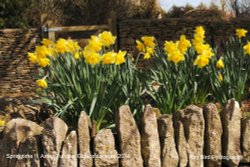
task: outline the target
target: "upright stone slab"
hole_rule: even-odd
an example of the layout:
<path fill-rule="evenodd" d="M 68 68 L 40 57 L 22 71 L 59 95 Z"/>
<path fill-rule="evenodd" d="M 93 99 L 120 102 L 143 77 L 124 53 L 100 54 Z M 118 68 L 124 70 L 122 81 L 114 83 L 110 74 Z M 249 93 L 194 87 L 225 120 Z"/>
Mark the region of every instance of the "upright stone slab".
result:
<path fill-rule="evenodd" d="M 23 155 L 26 157 L 21 159 L 16 159 L 16 166 L 21 167 L 40 167 L 40 163 L 38 147 L 37 139 L 34 137 L 30 137 L 23 143 L 21 143 L 19 148 L 18 155 Z"/>
<path fill-rule="evenodd" d="M 66 140 L 64 142 L 62 152 L 60 159 L 59 166 L 62 167 L 77 167 L 77 136 L 76 131 L 71 131 L 66 138 Z"/>
<path fill-rule="evenodd" d="M 168 116 L 163 116 L 159 118 L 158 119 L 158 127 L 160 139 L 161 147 L 161 161 L 162 167 L 167 167 L 169 166 L 174 167 L 178 167 L 179 156 L 178 155 L 176 148 L 175 140 L 174 135 L 174 131 L 173 124 L 172 115 L 166 115 Z"/>
<path fill-rule="evenodd" d="M 230 167 L 234 167 L 239 165 L 241 153 L 241 126 L 241 119 L 242 115 L 240 110 L 239 103 L 233 99 L 232 99 L 227 102 L 227 103 L 224 109 L 221 113 L 221 117 L 223 125 L 223 141 L 222 143 L 223 147 L 223 151 L 222 151 L 224 156 L 233 157 L 223 161 Z"/>
<path fill-rule="evenodd" d="M 36 136 L 41 134 L 43 130 L 43 128 L 34 122 L 28 120 L 17 118 L 18 119 L 13 119 L 9 122 L 7 124 L 3 132 L 3 137 L 0 141 L 0 162 L 1 162 L 0 166 L 7 166 L 11 167 L 18 166 L 30 166 L 39 167 L 40 165 L 40 161 L 38 157 L 39 152 L 38 152 Z M 18 159 L 18 155 L 26 156 L 22 158 L 21 157 Z M 17 157 L 12 157 L 11 159 L 11 156 L 17 156 Z"/>
<path fill-rule="evenodd" d="M 203 160 L 201 157 L 203 155 L 204 139 L 205 123 L 203 115 L 202 108 L 200 108 L 194 105 L 190 105 L 183 110 L 181 114 L 184 127 L 185 135 L 188 146 L 188 150 L 187 151 L 188 153 L 189 167 L 204 167 Z"/>
<path fill-rule="evenodd" d="M 118 154 L 116 150 L 115 149 L 115 142 L 114 137 L 111 130 L 109 129 L 104 129 L 100 131 L 99 131 L 95 137 L 95 143 L 94 145 L 95 155 L 97 155 L 97 157 L 95 160 L 95 167 L 118 167 L 119 164 L 118 159 Z"/>
<path fill-rule="evenodd" d="M 241 134 L 242 138 L 242 151 L 243 157 L 242 162 L 246 163 L 250 163 L 250 117 L 242 119 L 242 136 Z"/>
<path fill-rule="evenodd" d="M 174 126 L 175 140 L 177 147 L 178 154 L 179 158 L 179 167 L 186 167 L 188 163 L 188 156 L 187 152 L 188 148 L 188 144 L 186 140 L 184 132 L 184 128 L 181 118 L 181 114 L 183 111 L 181 110 L 175 113 L 174 112 L 173 118 Z"/>
<path fill-rule="evenodd" d="M 222 129 L 222 125 L 219 113 L 217 109 L 216 105 L 215 105 L 211 103 L 204 106 L 203 112 L 205 120 L 205 155 L 209 157 L 208 159 L 205 159 L 205 166 L 208 167 L 214 167 L 221 166 L 221 158 L 220 158 L 222 154 L 221 145 Z"/>
<path fill-rule="evenodd" d="M 45 121 L 44 126 L 45 131 L 43 134 L 42 138 L 42 142 L 44 154 L 42 157 L 44 162 L 44 166 L 51 167 L 56 167 L 58 166 L 59 156 L 61 151 L 62 145 L 63 141 L 64 142 L 68 129 L 68 127 L 64 121 L 57 117 L 53 117 L 49 118 Z"/>
<path fill-rule="evenodd" d="M 152 107 L 149 105 L 147 105 L 145 110 L 143 114 L 141 128 L 141 138 L 142 154 L 144 162 L 144 166 L 147 167 L 152 167 L 150 166 L 159 167 L 161 166 L 161 152 L 159 135 L 158 130 L 156 113 L 152 111 Z"/>
<path fill-rule="evenodd" d="M 80 166 L 85 167 L 92 167 L 93 164 L 90 149 L 90 143 L 91 139 L 90 134 L 90 119 L 84 111 L 82 111 L 80 117 L 78 121 L 78 134 L 79 150 Z"/>
<path fill-rule="evenodd" d="M 129 106 L 125 105 L 120 107 L 118 113 L 117 111 L 116 120 L 116 125 L 119 138 L 120 152 L 122 155 L 123 153 L 124 158 L 120 159 L 121 163 L 121 167 L 133 167 L 131 166 L 139 167 L 143 167 L 143 163 L 141 155 L 141 145 L 140 141 L 141 139 L 140 134 L 135 121 L 131 112 Z"/>

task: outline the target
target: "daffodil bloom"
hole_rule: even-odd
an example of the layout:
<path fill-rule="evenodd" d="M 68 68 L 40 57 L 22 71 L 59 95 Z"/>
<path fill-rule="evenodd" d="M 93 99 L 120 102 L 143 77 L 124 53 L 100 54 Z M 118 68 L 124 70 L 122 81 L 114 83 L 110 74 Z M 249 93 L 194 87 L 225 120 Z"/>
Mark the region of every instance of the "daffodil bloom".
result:
<path fill-rule="evenodd" d="M 92 65 L 96 65 L 97 64 L 101 61 L 101 57 L 100 54 L 99 54 L 95 52 L 87 52 L 87 55 L 85 57 L 86 62 Z"/>
<path fill-rule="evenodd" d="M 177 43 L 175 43 L 172 41 L 165 41 L 164 46 L 164 50 L 165 50 L 167 54 L 174 52 L 177 50 L 178 50 Z"/>
<path fill-rule="evenodd" d="M 44 58 L 48 56 L 52 55 L 51 50 L 44 46 L 37 46 L 35 50 L 35 54 L 36 54 L 38 58 Z"/>
<path fill-rule="evenodd" d="M 76 59 L 79 59 L 80 55 L 79 57 L 79 52 L 76 52 L 74 55 L 75 60 Z"/>
<path fill-rule="evenodd" d="M 41 78 L 43 79 L 36 80 L 37 85 L 41 87 L 42 88 L 47 88 L 48 86 L 45 78 Z"/>
<path fill-rule="evenodd" d="M 250 42 L 249 42 L 243 47 L 244 51 L 245 54 L 249 54 L 250 56 Z"/>
<path fill-rule="evenodd" d="M 80 47 L 77 42 L 76 42 L 72 40 L 68 40 L 67 43 L 67 52 L 70 52 L 74 54 L 75 53 L 79 51 L 80 49 Z"/>
<path fill-rule="evenodd" d="M 154 49 L 149 47 L 146 48 L 146 53 L 150 53 L 148 54 L 152 55 L 154 54 Z"/>
<path fill-rule="evenodd" d="M 219 69 L 224 68 L 224 64 L 222 60 L 223 59 L 219 59 L 216 64 L 216 67 Z"/>
<path fill-rule="evenodd" d="M 155 48 L 156 45 L 154 41 L 155 41 L 155 38 L 151 36 L 145 36 L 141 37 L 141 39 L 145 45 L 146 46 L 151 48 Z"/>
<path fill-rule="evenodd" d="M 56 51 L 61 54 L 63 54 L 67 52 L 68 51 L 67 44 L 68 43 L 67 40 L 61 38 L 56 42 L 55 47 Z"/>
<path fill-rule="evenodd" d="M 223 81 L 223 77 L 222 74 L 219 74 L 218 77 L 219 81 Z"/>
<path fill-rule="evenodd" d="M 44 68 L 45 67 L 49 65 L 50 61 L 48 58 L 41 58 L 37 59 L 37 61 L 38 65 Z"/>
<path fill-rule="evenodd" d="M 205 31 L 203 27 L 201 26 L 197 26 L 195 30 L 195 37 L 197 38 L 204 39 L 205 37 Z"/>
<path fill-rule="evenodd" d="M 209 58 L 207 56 L 203 55 L 198 55 L 194 62 L 194 65 L 197 66 L 199 67 L 197 68 L 202 68 L 208 65 L 209 63 Z"/>
<path fill-rule="evenodd" d="M 6 122 L 4 120 L 0 120 L 0 127 L 3 126 L 5 126 Z"/>
<path fill-rule="evenodd" d="M 28 56 L 28 58 L 31 63 L 37 63 L 37 57 L 35 53 L 30 53 L 29 51 Z"/>
<path fill-rule="evenodd" d="M 240 38 L 245 37 L 248 31 L 244 29 L 236 29 L 236 37 L 237 35 L 239 39 Z"/>
<path fill-rule="evenodd" d="M 137 40 L 136 41 L 136 45 L 137 43 L 136 47 L 139 52 L 145 52 L 145 46 L 141 41 Z"/>
<path fill-rule="evenodd" d="M 125 60 L 126 62 L 125 57 L 127 53 L 126 51 L 122 51 L 120 50 L 116 55 L 115 60 L 115 64 L 118 65 L 119 65 L 125 62 Z"/>
<path fill-rule="evenodd" d="M 99 37 L 101 42 L 103 46 L 109 47 L 111 45 L 115 44 L 116 37 L 111 34 L 111 32 L 105 31 L 103 33 L 99 34 Z"/>
<path fill-rule="evenodd" d="M 92 51 L 94 52 L 98 52 L 101 51 L 103 45 L 99 38 L 96 36 L 91 36 L 91 39 L 89 41 L 87 46 L 86 47 Z"/>
<path fill-rule="evenodd" d="M 167 55 L 168 61 L 171 61 L 175 63 L 176 64 L 177 64 L 181 61 L 185 60 L 185 56 L 182 54 L 181 53 L 179 50 L 175 50 L 177 51 L 172 52 Z"/>
<path fill-rule="evenodd" d="M 113 64 L 115 62 L 116 54 L 118 54 L 112 51 L 110 52 L 106 52 L 108 53 L 103 54 L 102 59 L 102 63 L 105 64 Z"/>
<path fill-rule="evenodd" d="M 44 38 L 43 37 L 42 43 L 44 46 L 49 47 L 53 45 L 54 44 L 51 40 Z"/>
<path fill-rule="evenodd" d="M 178 43 L 178 48 L 183 55 L 187 50 L 190 46 L 191 48 L 191 42 L 188 40 L 187 40 L 185 35 L 181 35 L 180 39 Z"/>
<path fill-rule="evenodd" d="M 151 55 L 150 54 L 146 52 L 144 55 L 144 59 L 146 60 L 151 58 Z"/>

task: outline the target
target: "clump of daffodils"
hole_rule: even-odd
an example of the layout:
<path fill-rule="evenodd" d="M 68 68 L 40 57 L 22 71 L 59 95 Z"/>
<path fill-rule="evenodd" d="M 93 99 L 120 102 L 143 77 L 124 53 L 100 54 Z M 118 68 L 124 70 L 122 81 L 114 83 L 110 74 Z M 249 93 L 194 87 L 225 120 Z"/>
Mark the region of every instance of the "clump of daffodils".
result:
<path fill-rule="evenodd" d="M 184 56 L 189 47 L 191 47 L 191 42 L 188 40 L 187 40 L 185 35 L 181 35 L 179 41 L 174 42 L 172 41 L 165 41 L 164 48 L 165 52 L 167 56 L 168 61 L 171 61 L 177 64 L 181 61 L 183 61 L 185 60 L 185 56 Z"/>
<path fill-rule="evenodd" d="M 149 59 L 153 56 L 155 52 L 155 48 L 156 44 L 155 42 L 155 38 L 151 36 L 145 36 L 141 37 L 141 40 L 136 40 L 136 45 L 137 43 L 136 47 L 138 51 L 144 55 L 144 59 Z"/>
<path fill-rule="evenodd" d="M 205 43 L 205 31 L 203 27 L 201 26 L 197 26 L 199 27 L 196 27 L 193 41 L 192 41 L 196 52 L 197 52 L 198 55 L 194 62 L 194 65 L 198 66 L 198 68 L 202 68 L 208 65 L 209 63 L 210 58 L 215 55 L 213 52 L 212 47 L 211 49 L 210 45 Z"/>
<path fill-rule="evenodd" d="M 88 64 L 95 65 L 100 63 L 105 64 L 114 64 L 118 65 L 123 64 L 126 60 L 125 61 L 126 52 L 124 51 L 114 52 L 113 50 L 106 52 L 102 51 L 105 50 L 106 50 L 115 43 L 116 37 L 111 34 L 110 32 L 104 31 L 104 32 L 100 34 L 97 36 L 91 36 L 91 39 L 89 40 L 87 45 L 83 50 L 82 54 Z"/>
<path fill-rule="evenodd" d="M 77 42 L 71 39 L 65 39 L 61 38 L 54 42 L 48 39 L 42 39 L 42 46 L 37 46 L 34 53 L 28 52 L 28 58 L 31 63 L 36 64 L 42 68 L 46 68 L 46 67 L 50 66 L 52 60 L 57 60 L 55 59 L 59 56 L 71 55 L 77 60 L 83 58 L 87 64 L 93 65 L 102 64 L 108 65 L 111 64 L 119 65 L 124 63 L 126 61 L 125 57 L 127 52 L 119 50 L 121 51 L 116 52 L 110 49 L 115 43 L 116 37 L 111 34 L 111 32 L 106 31 L 96 36 L 92 36 L 89 40 L 87 45 L 83 49 L 79 46 Z M 46 80 L 46 76 L 41 79 L 36 80 L 37 85 L 44 89 L 48 87 Z"/>

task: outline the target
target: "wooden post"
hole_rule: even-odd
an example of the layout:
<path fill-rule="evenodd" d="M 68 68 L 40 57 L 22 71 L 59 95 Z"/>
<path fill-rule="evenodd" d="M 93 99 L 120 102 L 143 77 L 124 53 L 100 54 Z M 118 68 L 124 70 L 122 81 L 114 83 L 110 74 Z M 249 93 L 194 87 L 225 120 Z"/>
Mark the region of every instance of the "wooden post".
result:
<path fill-rule="evenodd" d="M 111 11 L 110 18 L 108 20 L 108 25 L 109 29 L 113 35 L 117 37 L 117 39 L 116 43 L 114 47 L 115 51 L 118 51 L 119 48 L 118 41 L 119 43 L 118 38 L 118 30 L 117 19 L 117 15 L 115 11 Z"/>
<path fill-rule="evenodd" d="M 50 32 L 48 31 L 50 26 L 51 28 L 53 24 L 53 21 L 52 20 L 48 20 L 48 14 L 42 14 L 40 19 L 41 23 L 41 32 L 42 30 L 41 34 L 42 38 L 47 38 L 51 40 L 55 40 L 55 32 Z"/>

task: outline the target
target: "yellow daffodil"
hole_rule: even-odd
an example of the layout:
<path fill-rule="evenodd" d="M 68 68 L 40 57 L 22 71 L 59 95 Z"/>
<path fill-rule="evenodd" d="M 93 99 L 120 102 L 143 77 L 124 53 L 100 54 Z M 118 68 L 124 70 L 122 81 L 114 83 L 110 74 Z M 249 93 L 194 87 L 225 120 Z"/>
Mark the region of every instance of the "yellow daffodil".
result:
<path fill-rule="evenodd" d="M 36 80 L 37 85 L 41 87 L 42 88 L 47 88 L 48 86 L 45 78 L 41 78 L 43 79 Z"/>
<path fill-rule="evenodd" d="M 219 69 L 224 68 L 224 64 L 222 60 L 223 59 L 219 59 L 216 64 L 216 67 Z"/>
<path fill-rule="evenodd" d="M 51 40 L 44 38 L 43 37 L 42 43 L 44 46 L 49 47 L 53 45 L 54 44 Z"/>
<path fill-rule="evenodd" d="M 219 81 L 223 81 L 223 77 L 222 74 L 219 74 L 218 77 Z"/>
<path fill-rule="evenodd" d="M 145 52 L 145 46 L 141 41 L 137 40 L 136 41 L 136 45 L 137 43 L 136 47 L 139 52 Z"/>
<path fill-rule="evenodd" d="M 190 46 L 191 48 L 191 42 L 188 40 L 187 40 L 185 35 L 181 35 L 180 39 L 178 43 L 178 48 L 183 55 L 187 50 Z"/>
<path fill-rule="evenodd" d="M 242 48 L 244 49 L 244 53 L 250 55 L 250 42 L 249 42 Z"/>
<path fill-rule="evenodd" d="M 116 54 L 118 53 L 116 53 L 112 51 L 113 52 L 108 52 L 104 54 L 103 53 L 102 59 L 102 63 L 105 64 L 113 64 L 115 62 Z"/>
<path fill-rule="evenodd" d="M 142 42 L 143 40 L 144 45 L 151 48 L 155 48 L 156 45 L 154 41 L 155 41 L 155 38 L 151 36 L 145 36 L 141 37 Z"/>
<path fill-rule="evenodd" d="M 44 58 L 48 56 L 51 56 L 52 55 L 51 50 L 44 46 L 37 46 L 35 50 L 35 54 L 36 54 L 38 58 Z"/>
<path fill-rule="evenodd" d="M 178 50 L 175 51 L 170 53 L 169 53 L 167 57 L 169 62 L 170 61 L 171 61 L 175 63 L 176 64 L 177 64 L 181 61 L 185 60 L 185 58 L 183 54 L 180 54 L 182 53 Z"/>
<path fill-rule="evenodd" d="M 197 26 L 195 30 L 195 38 L 204 39 L 205 37 L 205 31 L 203 27 L 201 26 Z"/>
<path fill-rule="evenodd" d="M 239 39 L 240 38 L 245 37 L 248 31 L 244 29 L 236 29 L 236 37 L 237 35 Z"/>
<path fill-rule="evenodd" d="M 80 47 L 77 42 L 76 42 L 72 40 L 68 40 L 67 43 L 67 51 L 73 53 L 73 54 L 79 51 L 80 49 Z"/>
<path fill-rule="evenodd" d="M 35 53 L 30 53 L 29 51 L 28 56 L 28 58 L 31 63 L 37 63 L 37 57 Z"/>
<path fill-rule="evenodd" d="M 61 54 L 63 54 L 67 52 L 68 51 L 67 44 L 68 43 L 67 40 L 61 38 L 56 42 L 55 47 L 56 51 Z"/>
<path fill-rule="evenodd" d="M 150 54 L 151 55 L 155 54 L 154 53 L 154 49 L 153 48 L 147 47 L 146 49 L 146 53 Z"/>
<path fill-rule="evenodd" d="M 101 61 L 101 57 L 98 53 L 94 52 L 87 52 L 87 55 L 85 57 L 86 62 L 92 65 L 96 65 L 97 64 Z"/>
<path fill-rule="evenodd" d="M 125 62 L 125 60 L 126 62 L 125 57 L 127 53 L 126 51 L 122 51 L 120 50 L 116 55 L 115 60 L 115 64 L 118 65 L 119 65 Z"/>
<path fill-rule="evenodd" d="M 100 40 L 97 36 L 91 36 L 91 39 L 89 41 L 87 46 L 86 47 L 90 50 L 94 52 L 98 52 L 101 51 L 102 47 L 103 46 L 101 41 Z"/>
<path fill-rule="evenodd" d="M 0 127 L 5 126 L 6 122 L 4 120 L 0 120 Z"/>
<path fill-rule="evenodd" d="M 37 59 L 37 61 L 38 65 L 44 68 L 45 67 L 49 65 L 50 61 L 48 58 L 41 58 Z"/>
<path fill-rule="evenodd" d="M 76 59 L 79 59 L 80 55 L 79 57 L 79 52 L 76 52 L 74 55 L 75 60 Z"/>
<path fill-rule="evenodd" d="M 99 37 L 101 42 L 103 46 L 109 47 L 111 45 L 115 44 L 116 37 L 111 34 L 111 32 L 105 31 L 103 33 L 99 34 Z"/>
<path fill-rule="evenodd" d="M 202 55 L 198 55 L 194 62 L 194 65 L 198 66 L 198 68 L 202 68 L 209 64 L 209 58 L 206 56 Z"/>
<path fill-rule="evenodd" d="M 168 55 L 168 53 L 176 52 L 174 51 L 178 50 L 177 43 L 175 43 L 172 41 L 165 41 L 164 45 L 164 49 Z"/>
<path fill-rule="evenodd" d="M 151 58 L 151 55 L 149 53 L 145 53 L 144 56 L 145 61 L 146 60 Z"/>

